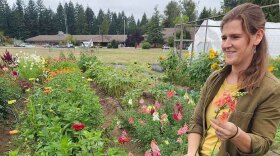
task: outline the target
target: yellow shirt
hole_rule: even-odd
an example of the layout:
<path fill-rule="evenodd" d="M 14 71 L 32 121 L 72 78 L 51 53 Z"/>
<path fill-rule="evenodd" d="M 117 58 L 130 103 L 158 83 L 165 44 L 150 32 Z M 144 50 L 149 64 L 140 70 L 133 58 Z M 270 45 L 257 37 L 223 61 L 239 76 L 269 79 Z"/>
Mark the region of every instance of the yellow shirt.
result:
<path fill-rule="evenodd" d="M 226 79 L 211 103 L 208 107 L 206 113 L 206 117 L 207 127 L 211 126 L 206 135 L 205 141 L 202 146 L 202 150 L 201 152 L 202 156 L 210 156 L 214 147 L 215 144 L 218 139 L 215 133 L 215 131 L 210 124 L 210 119 L 216 118 L 214 117 L 216 116 L 215 109 L 213 103 L 222 96 L 225 91 L 229 92 L 232 95 L 237 94 L 235 93 L 239 90 L 238 89 L 237 85 L 231 85 L 226 82 Z M 215 148 L 215 152 L 213 153 L 217 153 L 221 144 L 221 143 L 219 140 Z M 229 110 L 225 109 L 224 111 L 220 111 L 219 115 L 223 113 L 221 112 L 227 111 Z"/>

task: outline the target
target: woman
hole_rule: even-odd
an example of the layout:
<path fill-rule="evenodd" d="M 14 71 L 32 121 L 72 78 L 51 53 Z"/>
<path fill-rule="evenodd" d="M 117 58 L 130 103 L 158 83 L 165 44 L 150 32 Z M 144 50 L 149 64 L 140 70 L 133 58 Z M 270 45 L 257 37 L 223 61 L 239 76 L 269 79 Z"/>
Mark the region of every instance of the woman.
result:
<path fill-rule="evenodd" d="M 188 156 L 203 155 L 211 155 L 215 143 L 218 139 L 215 155 L 224 156 L 237 156 L 241 155 L 252 156 L 264 155 L 269 149 L 275 136 L 280 119 L 280 81 L 272 75 L 267 69 L 267 61 L 268 57 L 267 48 L 267 44 L 265 36 L 265 18 L 264 14 L 259 6 L 249 3 L 245 3 L 234 8 L 224 17 L 221 24 L 222 38 L 222 49 L 224 53 L 226 66 L 220 71 L 214 72 L 207 80 L 201 92 L 201 96 L 190 123 L 188 134 Z M 236 110 L 232 112 L 227 122 L 221 123 L 214 118 L 215 111 L 213 107 L 215 100 L 221 96 L 224 91 L 233 93 L 240 92 L 247 92 L 247 94 L 239 98 L 236 106 Z M 209 129 L 204 140 L 199 148 L 200 141 L 207 128 Z"/>

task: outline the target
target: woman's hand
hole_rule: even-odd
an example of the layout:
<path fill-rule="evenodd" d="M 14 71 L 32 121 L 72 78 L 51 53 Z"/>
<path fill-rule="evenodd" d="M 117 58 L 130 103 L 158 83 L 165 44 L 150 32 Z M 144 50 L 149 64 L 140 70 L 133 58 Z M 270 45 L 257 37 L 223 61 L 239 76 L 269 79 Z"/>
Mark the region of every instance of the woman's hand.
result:
<path fill-rule="evenodd" d="M 211 119 L 210 122 L 211 125 L 215 130 L 217 137 L 222 141 L 228 140 L 229 139 L 236 135 L 237 131 L 237 126 L 230 122 L 220 123 L 222 122 L 220 122 L 216 119 Z"/>

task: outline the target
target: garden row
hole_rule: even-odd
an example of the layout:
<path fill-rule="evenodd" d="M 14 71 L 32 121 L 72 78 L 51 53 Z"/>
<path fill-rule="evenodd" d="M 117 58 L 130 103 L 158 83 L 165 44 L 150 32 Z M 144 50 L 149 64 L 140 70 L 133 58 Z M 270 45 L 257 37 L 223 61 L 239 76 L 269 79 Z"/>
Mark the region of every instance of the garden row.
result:
<path fill-rule="evenodd" d="M 1 75 L 1 80 L 6 80 L 7 84 L 3 90 L 7 90 L 4 95 L 1 92 L 2 103 L 1 101 L 3 119 L 8 112 L 8 108 L 13 108 L 12 110 L 17 110 L 16 103 L 22 95 L 21 94 L 20 85 L 27 98 L 25 100 L 26 106 L 25 110 L 19 115 L 19 122 L 16 126 L 15 130 L 9 132 L 12 134 L 20 133 L 14 139 L 14 144 L 17 148 L 9 153 L 9 155 L 93 155 L 93 153 L 99 155 L 117 155 L 124 152 L 116 148 L 109 148 L 108 145 L 111 141 L 103 137 L 104 131 L 101 126 L 103 122 L 104 117 L 98 97 L 92 91 L 90 87 L 90 79 L 85 78 L 83 73 L 81 73 L 76 62 L 72 59 L 65 60 L 46 60 L 35 55 L 31 56 L 22 55 L 17 57 L 16 59 L 7 52 L 3 57 L 5 61 Z M 17 93 L 16 96 L 8 95 L 11 93 Z"/>

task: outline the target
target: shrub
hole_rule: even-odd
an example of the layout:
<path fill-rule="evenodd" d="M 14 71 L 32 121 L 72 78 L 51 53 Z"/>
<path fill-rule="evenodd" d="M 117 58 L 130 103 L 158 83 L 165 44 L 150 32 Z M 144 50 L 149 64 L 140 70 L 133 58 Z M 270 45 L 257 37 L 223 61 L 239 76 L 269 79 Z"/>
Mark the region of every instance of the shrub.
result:
<path fill-rule="evenodd" d="M 104 149 L 104 144 L 106 140 L 102 138 L 102 132 L 99 128 L 104 119 L 101 107 L 97 96 L 92 92 L 86 79 L 83 79 L 80 71 L 69 72 L 61 70 L 60 74 L 54 75 L 44 87 L 40 85 L 33 88 L 30 92 L 29 100 L 26 112 L 20 116 L 21 122 L 18 126 L 21 131 L 19 139 L 21 143 L 19 147 L 28 155 L 54 155 L 58 153 L 62 155 L 79 155 L 97 153 L 106 153 Z M 84 126 L 78 129 L 74 129 L 73 125 L 78 122 L 82 123 Z"/>
<path fill-rule="evenodd" d="M 151 44 L 148 42 L 144 42 L 142 45 L 142 49 L 150 49 L 151 48 Z"/>
<path fill-rule="evenodd" d="M 84 72 L 89 69 L 91 65 L 97 62 L 98 62 L 96 56 L 88 56 L 84 53 L 81 53 L 80 56 L 80 60 L 78 62 L 78 67 Z"/>
<path fill-rule="evenodd" d="M 270 65 L 268 70 L 272 72 L 277 78 L 280 78 L 280 56 L 277 57 L 273 59 L 271 59 L 271 65 Z"/>
<path fill-rule="evenodd" d="M 21 90 L 20 86 L 18 85 L 15 79 L 8 75 L 4 75 L 6 76 L 0 76 L 0 111 L 0 119 L 2 118 L 6 118 L 8 111 L 7 113 L 7 109 L 8 101 L 12 100 L 16 100 L 20 98 L 22 93 Z"/>

